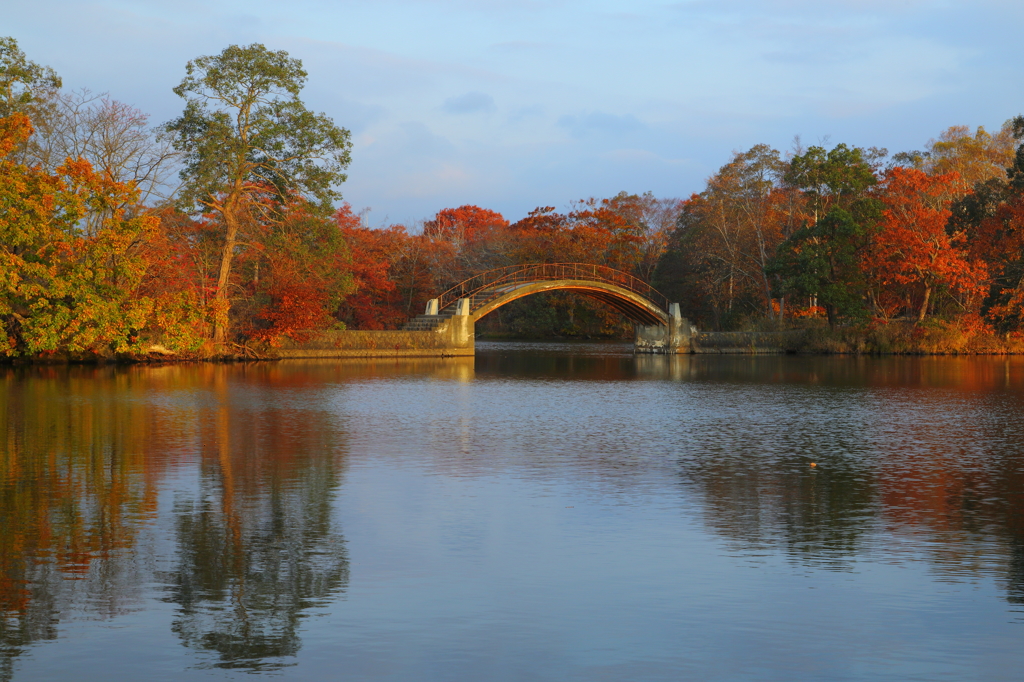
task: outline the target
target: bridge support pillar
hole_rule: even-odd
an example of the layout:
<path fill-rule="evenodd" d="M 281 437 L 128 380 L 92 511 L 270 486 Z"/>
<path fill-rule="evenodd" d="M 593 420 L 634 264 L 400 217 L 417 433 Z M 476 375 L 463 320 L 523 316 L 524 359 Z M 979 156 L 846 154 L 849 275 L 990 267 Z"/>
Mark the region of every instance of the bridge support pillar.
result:
<path fill-rule="evenodd" d="M 464 298 L 457 302 L 455 314 L 448 320 L 448 331 L 451 345 L 455 348 L 472 350 L 475 346 L 475 325 L 470 312 L 470 299 Z"/>
<path fill-rule="evenodd" d="M 689 320 L 681 316 L 679 303 L 672 303 L 669 308 L 668 325 L 636 325 L 634 351 L 638 353 L 687 354 L 692 352 L 692 329 Z"/>

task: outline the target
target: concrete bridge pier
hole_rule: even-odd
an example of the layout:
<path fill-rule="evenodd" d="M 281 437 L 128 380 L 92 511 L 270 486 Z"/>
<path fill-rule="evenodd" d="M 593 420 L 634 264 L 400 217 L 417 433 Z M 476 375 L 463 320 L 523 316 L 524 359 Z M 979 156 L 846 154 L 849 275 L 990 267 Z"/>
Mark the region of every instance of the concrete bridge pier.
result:
<path fill-rule="evenodd" d="M 471 313 L 471 302 L 469 298 L 458 299 L 454 315 L 448 319 L 447 330 L 439 329 L 442 333 L 446 330 L 452 348 L 472 354 L 475 348 L 475 323 Z"/>
<path fill-rule="evenodd" d="M 634 353 L 687 354 L 692 352 L 692 335 L 693 329 L 688 319 L 681 316 L 680 306 L 677 302 L 669 305 L 668 324 L 652 325 L 636 324 L 635 331 Z"/>

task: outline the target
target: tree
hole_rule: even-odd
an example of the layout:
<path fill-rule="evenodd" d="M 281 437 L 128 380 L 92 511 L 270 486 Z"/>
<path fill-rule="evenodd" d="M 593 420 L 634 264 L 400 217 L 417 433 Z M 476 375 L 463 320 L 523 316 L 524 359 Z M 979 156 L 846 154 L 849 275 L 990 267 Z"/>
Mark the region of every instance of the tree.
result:
<path fill-rule="evenodd" d="M 220 345 L 226 338 L 230 310 L 229 290 L 233 259 L 240 244 L 239 235 L 248 221 L 281 222 L 282 207 L 299 196 L 307 201 L 310 210 L 328 216 L 341 194 L 333 188 L 347 178 L 343 171 L 350 162 L 350 132 L 336 126 L 327 115 L 310 112 L 298 97 L 308 75 L 300 62 L 283 51 L 271 51 L 259 43 L 242 47 L 231 45 L 218 55 L 200 57 L 186 64 L 186 76 L 173 91 L 187 101 L 183 114 L 166 125 L 176 149 L 184 154 L 181 201 L 188 209 L 215 213 L 223 223 L 223 240 L 213 303 L 213 341 Z"/>
<path fill-rule="evenodd" d="M 424 234 L 433 239 L 441 239 L 451 242 L 459 251 L 487 237 L 489 232 L 506 227 L 510 224 L 500 213 L 473 205 L 464 205 L 457 208 L 446 208 L 438 212 L 434 219 L 424 224 Z"/>
<path fill-rule="evenodd" d="M 954 173 L 932 176 L 918 170 L 898 167 L 888 170 L 879 190 L 883 205 L 882 220 L 865 254 L 864 266 L 875 274 L 876 284 L 883 289 L 894 289 L 892 298 L 903 298 L 908 289 L 919 297 L 920 303 L 916 313 L 918 322 L 923 321 L 936 290 L 943 288 L 962 293 L 969 300 L 975 299 L 987 282 L 985 268 L 981 262 L 968 259 L 961 248 L 964 237 L 963 233 L 948 234 L 946 229 L 950 214 L 949 206 L 959 177 Z"/>
<path fill-rule="evenodd" d="M 302 342 L 307 331 L 331 327 L 337 322 L 333 317 L 345 295 L 352 289 L 352 278 L 349 271 L 346 245 L 335 221 L 309 212 L 303 202 L 288 207 L 281 221 L 258 242 L 259 248 L 250 249 L 247 267 L 252 270 L 249 287 L 258 303 L 265 303 L 256 314 L 251 335 L 272 341 L 284 334 Z M 268 327 L 258 328 L 256 323 L 267 323 Z"/>
<path fill-rule="evenodd" d="M 1014 150 L 1013 120 L 1006 122 L 997 133 L 992 134 L 979 126 L 973 134 L 967 126 L 960 125 L 948 127 L 937 139 L 930 140 L 925 151 L 904 152 L 894 155 L 895 165 L 919 169 L 932 175 L 956 173 L 957 177 L 954 183 L 955 192 L 963 195 L 979 184 L 994 179 L 1004 179 L 1005 169 L 1013 163 Z"/>
<path fill-rule="evenodd" d="M 32 105 L 36 102 L 41 93 L 59 89 L 62 84 L 60 78 L 52 68 L 42 66 L 28 59 L 13 37 L 0 37 L 0 117 L 6 117 L 16 112 L 30 113 Z"/>
<path fill-rule="evenodd" d="M 567 220 L 581 255 L 571 259 L 583 262 L 598 262 L 635 275 L 648 282 L 665 247 L 668 233 L 679 214 L 680 202 L 676 199 L 656 199 L 650 191 L 642 195 L 632 194 L 623 191 L 612 197 L 603 199 L 591 198 L 577 203 L 577 208 L 568 215 Z"/>
<path fill-rule="evenodd" d="M 863 278 L 858 268 L 858 255 L 866 242 L 864 226 L 848 211 L 840 208 L 832 208 L 821 220 L 797 230 L 781 247 L 770 272 L 780 276 L 779 293 L 800 294 L 811 297 L 824 308 L 830 326 L 835 326 L 840 316 L 860 314 L 863 310 Z"/>
<path fill-rule="evenodd" d="M 95 171 L 87 161 L 69 159 L 52 174 L 7 159 L 13 150 L 23 147 L 32 129 L 27 116 L 18 112 L 0 121 L 0 241 L 0 356 L 33 355 L 42 352 L 104 353 L 140 350 L 139 335 L 152 310 L 152 300 L 134 297 L 145 267 L 134 246 L 155 229 L 156 219 L 149 216 L 127 217 L 119 206 L 133 204 L 138 195 L 132 183 L 118 183 Z M 80 226 L 88 213 L 108 213 L 94 234 L 85 234 Z"/>
<path fill-rule="evenodd" d="M 863 274 L 859 266 L 859 255 L 868 242 L 870 230 L 874 229 L 880 219 L 881 203 L 867 191 L 878 182 L 872 163 L 882 155 L 882 150 L 854 148 L 841 144 L 828 151 L 816 146 L 793 158 L 785 174 L 787 184 L 803 191 L 808 201 L 808 212 L 803 225 L 782 244 L 770 267 L 770 273 L 779 277 L 778 292 L 802 294 L 816 299 L 825 310 L 830 326 L 835 326 L 840 316 L 860 314 L 864 308 Z"/>
<path fill-rule="evenodd" d="M 436 214 L 435 218 L 424 223 L 423 234 L 432 243 L 441 246 L 438 255 L 450 252 L 452 258 L 439 260 L 435 265 L 447 265 L 447 268 L 435 268 L 434 277 L 442 288 L 446 288 L 475 274 L 508 263 L 503 261 L 502 237 L 506 235 L 509 224 L 500 213 L 473 205 L 464 205 L 457 208 L 444 208 Z"/>
<path fill-rule="evenodd" d="M 991 279 L 991 286 L 985 305 L 988 315 L 1004 330 L 1011 330 L 1024 324 L 1024 116 L 1016 116 L 1009 124 L 1013 136 L 1018 145 L 1010 167 L 1006 171 L 1006 179 L 994 178 L 978 184 L 973 191 L 953 204 L 949 230 L 965 233 L 969 252 L 972 256 L 986 263 Z"/>
<path fill-rule="evenodd" d="M 112 99 L 106 94 L 96 94 L 84 89 L 68 93 L 56 92 L 49 97 L 45 112 L 40 113 L 34 122 L 36 131 L 28 150 L 28 163 L 39 165 L 51 172 L 68 158 L 82 158 L 117 182 L 133 182 L 140 192 L 139 203 L 144 204 L 167 197 L 173 188 L 167 186 L 175 154 L 167 140 L 149 127 L 147 114 L 127 104 Z"/>
<path fill-rule="evenodd" d="M 799 210 L 801 202 L 793 201 L 797 192 L 782 185 L 782 177 L 787 167 L 776 150 L 762 144 L 740 153 L 708 180 L 705 190 L 685 202 L 671 240 L 668 254 L 659 267 L 659 287 L 664 287 L 682 302 L 699 303 L 688 314 L 703 318 L 709 308 L 716 326 L 720 326 L 723 315 L 764 312 L 770 319 L 774 317 L 772 283 L 768 273 L 768 267 L 778 245 L 792 230 L 794 207 Z"/>
<path fill-rule="evenodd" d="M 395 279 L 395 265 L 406 255 L 406 248 L 411 238 L 402 226 L 393 225 L 387 228 L 373 229 L 362 225 L 359 216 L 352 214 L 350 205 L 346 203 L 335 213 L 334 220 L 349 250 L 350 260 L 348 267 L 351 273 L 354 291 L 346 297 L 339 312 L 341 320 L 354 328 L 372 330 L 397 328 L 411 316 L 403 307 L 403 298 Z"/>
<path fill-rule="evenodd" d="M 809 222 L 815 222 L 834 206 L 848 210 L 853 203 L 861 199 L 866 190 L 877 183 L 874 162 L 885 154 L 885 150 L 873 148 L 866 149 L 839 144 L 829 151 L 817 145 L 808 148 L 804 154 L 794 156 L 784 174 L 785 183 L 800 190 L 809 198 Z"/>

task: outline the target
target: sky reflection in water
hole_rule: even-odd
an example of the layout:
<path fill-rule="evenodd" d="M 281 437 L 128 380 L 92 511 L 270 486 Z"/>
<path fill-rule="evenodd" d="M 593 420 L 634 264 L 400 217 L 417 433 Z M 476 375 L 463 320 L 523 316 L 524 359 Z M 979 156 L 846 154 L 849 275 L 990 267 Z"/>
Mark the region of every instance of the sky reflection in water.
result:
<path fill-rule="evenodd" d="M 633 357 L 622 344 L 480 344 L 477 359 L 11 370 L 0 373 L 0 418 L 6 427 L 0 466 L 0 609 L 0 680 L 198 679 L 255 672 L 297 679 L 592 680 L 1015 679 L 1024 661 L 1024 472 L 1024 358 Z"/>

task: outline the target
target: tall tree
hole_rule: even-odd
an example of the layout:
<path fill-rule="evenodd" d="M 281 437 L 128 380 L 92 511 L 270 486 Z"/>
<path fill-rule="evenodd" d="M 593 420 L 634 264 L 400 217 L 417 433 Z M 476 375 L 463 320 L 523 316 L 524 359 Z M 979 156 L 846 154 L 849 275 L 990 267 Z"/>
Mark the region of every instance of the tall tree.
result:
<path fill-rule="evenodd" d="M 777 151 L 762 143 L 745 152 L 735 154 L 733 159 L 708 180 L 705 190 L 685 201 L 670 242 L 669 252 L 659 266 L 658 283 L 682 302 L 699 303 L 689 314 L 702 319 L 709 311 L 717 327 L 724 316 L 764 313 L 771 319 L 774 315 L 771 280 L 768 274 L 768 265 L 778 245 L 792 230 L 791 221 L 801 205 L 797 191 L 782 186 L 782 177 L 787 167 Z"/>
<path fill-rule="evenodd" d="M 954 173 L 934 176 L 915 169 L 897 167 L 889 170 L 880 186 L 880 195 L 883 206 L 881 225 L 864 254 L 864 267 L 873 274 L 876 301 L 890 289 L 892 299 L 916 297 L 918 301 L 916 315 L 918 322 L 923 321 L 935 293 L 941 289 L 946 289 L 963 297 L 964 309 L 973 308 L 969 303 L 980 299 L 979 295 L 987 283 L 986 269 L 980 261 L 967 258 L 962 246 L 963 232 L 948 233 L 949 208 L 959 177 Z"/>
<path fill-rule="evenodd" d="M 218 55 L 200 57 L 186 64 L 186 76 L 173 91 L 187 101 L 183 115 L 167 124 L 177 150 L 184 154 L 181 200 L 188 209 L 215 213 L 223 222 L 223 241 L 213 302 L 213 341 L 218 344 L 225 342 L 230 312 L 229 289 L 233 258 L 240 245 L 239 235 L 247 221 L 281 222 L 281 207 L 298 197 L 307 200 L 310 210 L 328 215 L 341 194 L 334 188 L 346 179 L 344 172 L 350 161 L 350 132 L 335 125 L 329 117 L 309 111 L 298 96 L 308 77 L 300 62 L 283 51 L 271 51 L 259 43 L 246 46 L 231 45 Z"/>
<path fill-rule="evenodd" d="M 825 310 L 830 326 L 835 326 L 840 316 L 863 312 L 863 278 L 858 261 L 860 252 L 867 246 L 870 230 L 874 229 L 881 217 L 881 203 L 868 191 L 878 182 L 873 164 L 885 152 L 881 150 L 856 148 L 841 144 L 830 150 L 815 146 L 792 159 L 785 175 L 786 183 L 803 191 L 807 199 L 807 214 L 802 228 L 795 231 L 780 247 L 770 271 L 779 277 L 778 293 L 795 293 L 815 298 Z"/>

